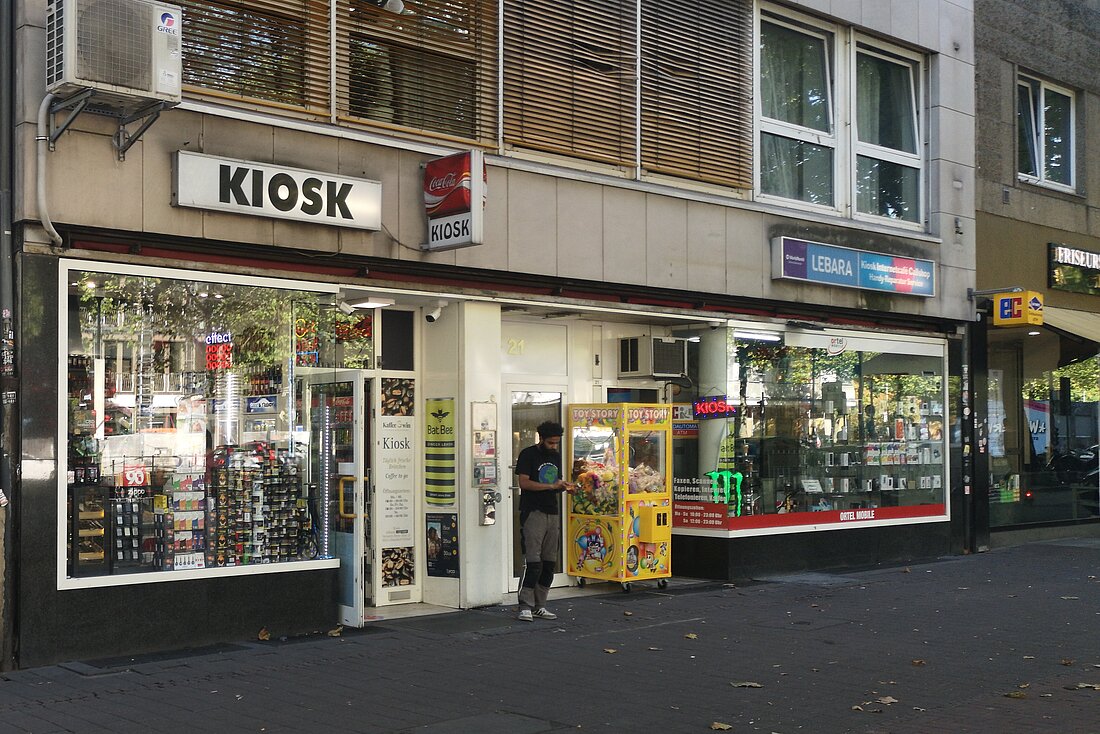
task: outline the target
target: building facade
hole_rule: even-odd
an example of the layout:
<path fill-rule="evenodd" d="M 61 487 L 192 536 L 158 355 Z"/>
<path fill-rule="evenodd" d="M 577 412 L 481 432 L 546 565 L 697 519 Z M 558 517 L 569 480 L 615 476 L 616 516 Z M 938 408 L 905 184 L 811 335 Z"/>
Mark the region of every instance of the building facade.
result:
<path fill-rule="evenodd" d="M 976 20 L 978 139 L 978 197 L 977 284 L 984 298 L 977 303 L 984 315 L 976 331 L 975 371 L 983 373 L 981 398 L 988 426 L 988 469 L 975 474 L 990 481 L 984 545 L 1010 542 L 1014 538 L 1078 531 L 1100 518 L 1100 481 L 1098 477 L 1097 351 L 1100 338 L 1100 305 L 1097 301 L 1100 218 L 1097 214 L 1100 165 L 1089 143 L 1100 124 L 1100 99 L 1096 76 L 1100 54 L 1100 4 L 1059 1 L 1038 7 L 1027 3 L 983 0 L 975 3 Z M 1044 297 L 1044 324 L 997 326 L 993 320 L 1013 303 L 995 292 L 1015 288 Z"/>
<path fill-rule="evenodd" d="M 15 3 L 13 358 L 18 478 L 12 485 L 14 665 L 173 647 L 366 623 L 407 602 L 462 608 L 499 603 L 516 589 L 522 568 L 512 465 L 543 419 L 568 423 L 565 471 L 589 484 L 563 508 L 563 564 L 612 561 L 569 514 L 603 506 L 629 571 L 671 562 L 673 574 L 732 579 L 762 570 L 867 564 L 959 552 L 969 542 L 964 355 L 975 278 L 973 9 L 970 2 L 693 2 L 674 8 L 659 2 L 276 0 L 256 3 L 184 2 L 180 8 L 114 0 Z M 620 451 L 569 404 L 657 404 L 675 419 L 669 442 L 635 429 Z M 154 39 L 134 76 L 117 76 L 126 56 L 60 27 L 127 24 Z M 671 485 L 671 538 L 653 540 L 607 492 L 611 486 L 650 507 L 653 481 Z M 70 63 L 60 54 L 75 42 L 95 57 Z"/>

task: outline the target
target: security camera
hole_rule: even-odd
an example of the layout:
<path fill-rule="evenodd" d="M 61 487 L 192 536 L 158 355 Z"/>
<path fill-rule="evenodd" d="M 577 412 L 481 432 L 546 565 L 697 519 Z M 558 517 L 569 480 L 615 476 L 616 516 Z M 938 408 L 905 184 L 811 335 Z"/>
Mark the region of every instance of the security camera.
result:
<path fill-rule="evenodd" d="M 345 301 L 342 299 L 337 301 L 336 305 L 339 311 L 346 316 L 350 316 L 354 313 L 356 309 Z"/>
<path fill-rule="evenodd" d="M 432 310 L 425 313 L 425 318 L 428 323 L 433 323 L 438 320 L 441 314 L 442 310 L 442 306 L 437 306 Z"/>

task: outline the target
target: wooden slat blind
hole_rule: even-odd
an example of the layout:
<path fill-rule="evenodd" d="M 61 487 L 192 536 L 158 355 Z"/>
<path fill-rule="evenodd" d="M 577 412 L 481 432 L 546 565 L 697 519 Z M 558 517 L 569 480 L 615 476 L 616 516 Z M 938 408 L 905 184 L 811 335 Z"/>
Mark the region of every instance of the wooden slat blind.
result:
<path fill-rule="evenodd" d="M 589 1 L 571 0 L 517 0 L 506 3 L 504 27 L 504 140 L 506 144 L 601 161 L 624 166 L 635 166 L 636 72 L 636 9 L 634 0 Z"/>
<path fill-rule="evenodd" d="M 745 188 L 752 186 L 753 81 L 752 76 L 752 10 L 750 0 L 679 0 L 675 4 L 657 0 L 643 0 L 642 35 L 642 166 L 651 171 Z"/>
<path fill-rule="evenodd" d="M 329 3 L 325 0 L 255 0 L 247 2 L 183 0 L 183 82 L 195 91 L 212 90 L 236 97 L 322 112 L 329 109 Z"/>
<path fill-rule="evenodd" d="M 399 5 L 391 1 L 387 10 L 385 0 L 341 0 L 338 5 L 337 38 L 337 87 L 339 91 L 337 112 L 341 117 L 488 144 L 496 143 L 496 4 L 494 0 L 404 0 L 402 13 Z"/>

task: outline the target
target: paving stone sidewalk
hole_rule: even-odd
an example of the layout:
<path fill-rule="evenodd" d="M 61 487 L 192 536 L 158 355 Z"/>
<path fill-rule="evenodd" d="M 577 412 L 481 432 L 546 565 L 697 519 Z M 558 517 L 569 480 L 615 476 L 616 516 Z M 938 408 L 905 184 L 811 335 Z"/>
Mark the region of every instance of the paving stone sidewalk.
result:
<path fill-rule="evenodd" d="M 1081 539 L 1044 542 L 912 566 L 833 574 L 813 573 L 768 577 L 734 585 L 675 579 L 666 591 L 644 586 L 630 594 L 590 585 L 584 595 L 554 599 L 557 621 L 517 622 L 511 605 L 376 623 L 363 630 L 285 641 L 239 643 L 154 657 L 78 662 L 5 674 L 0 681 L 0 732 L 361 732 L 515 734 L 574 731 L 637 732 L 700 732 L 727 725 L 732 732 L 992 733 L 1100 732 L 1100 540 Z"/>

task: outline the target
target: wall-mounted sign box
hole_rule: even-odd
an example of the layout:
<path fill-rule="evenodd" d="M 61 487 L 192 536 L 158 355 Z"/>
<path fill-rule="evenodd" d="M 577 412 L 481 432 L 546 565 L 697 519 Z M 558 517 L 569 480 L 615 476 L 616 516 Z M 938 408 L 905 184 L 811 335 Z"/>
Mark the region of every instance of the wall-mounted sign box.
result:
<path fill-rule="evenodd" d="M 727 395 L 703 397 L 693 401 L 693 420 L 701 420 L 734 417 L 737 413 L 737 406 L 728 401 Z"/>
<path fill-rule="evenodd" d="M 1060 243 L 1049 243 L 1049 286 L 1054 289 L 1087 294 L 1100 295 L 1100 253 L 1084 250 Z"/>
<path fill-rule="evenodd" d="M 993 322 L 995 326 L 1043 325 L 1043 309 L 1044 303 L 1042 294 L 1034 291 L 1023 291 L 1002 293 L 992 296 L 993 308 Z"/>
<path fill-rule="evenodd" d="M 379 230 L 381 226 L 381 186 L 380 182 L 300 169 L 252 162 L 178 150 L 175 157 L 172 205 L 369 230 Z"/>
<path fill-rule="evenodd" d="M 798 280 L 811 283 L 926 297 L 935 297 L 936 266 L 935 261 L 895 256 L 814 242 L 788 237 L 781 237 L 772 240 L 773 278 Z"/>

